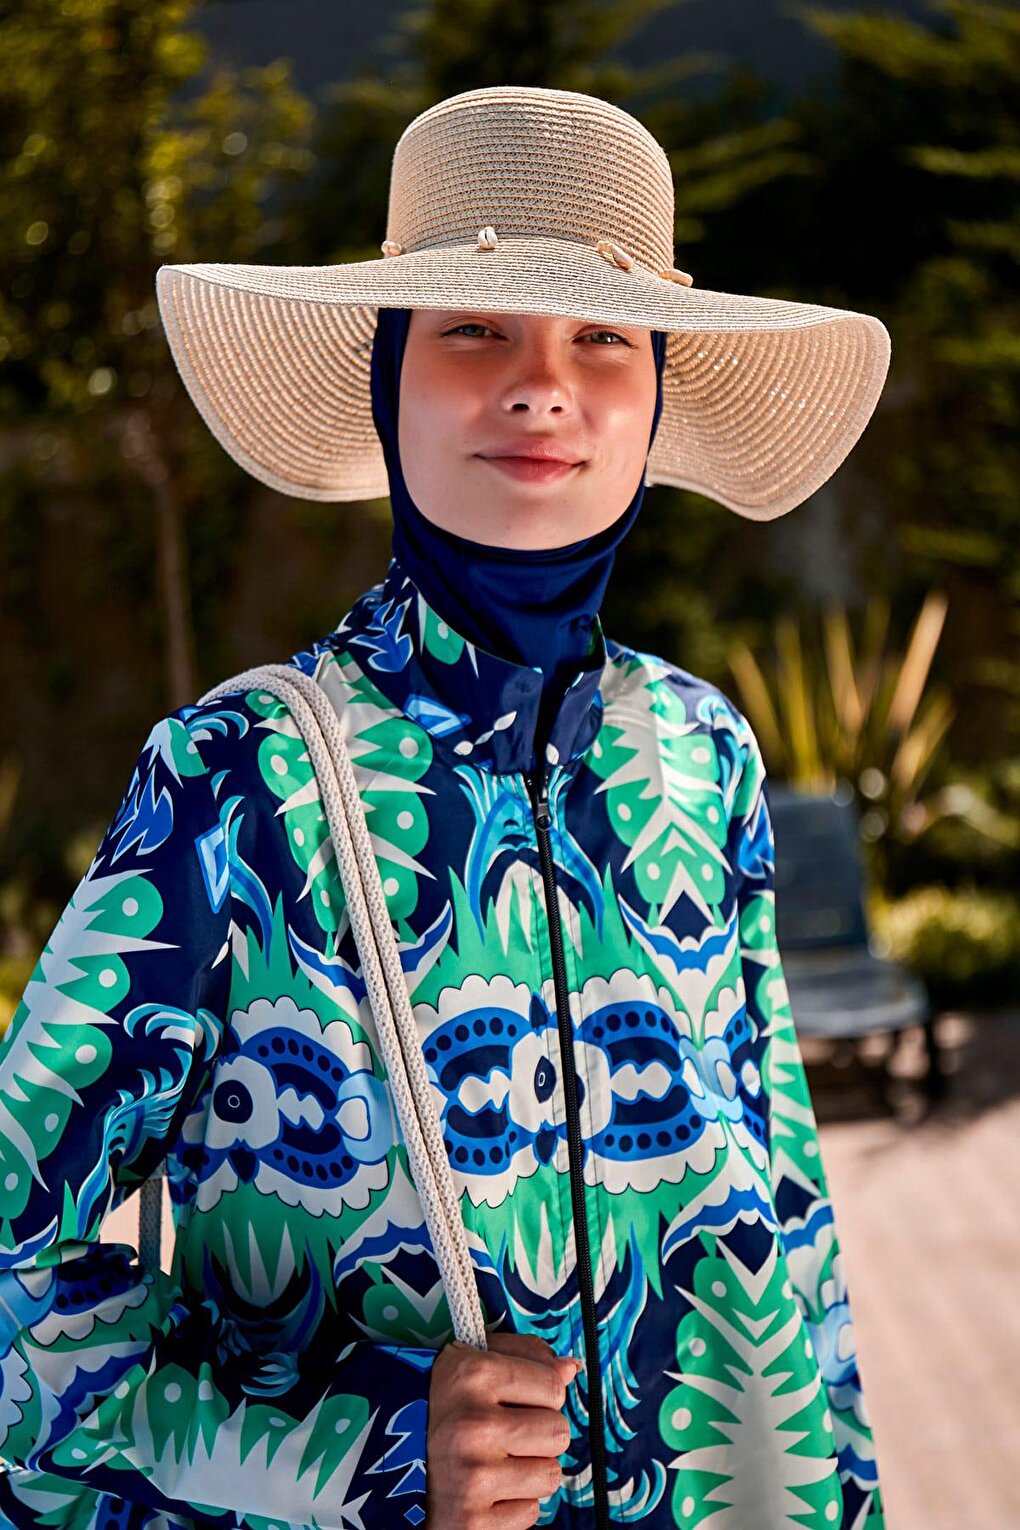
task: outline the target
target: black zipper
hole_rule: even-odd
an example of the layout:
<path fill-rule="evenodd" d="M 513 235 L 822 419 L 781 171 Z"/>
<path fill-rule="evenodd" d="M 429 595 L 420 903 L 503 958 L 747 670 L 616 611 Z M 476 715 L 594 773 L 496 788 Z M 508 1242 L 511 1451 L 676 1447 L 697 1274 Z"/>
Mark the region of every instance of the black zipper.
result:
<path fill-rule="evenodd" d="M 569 1011 L 564 954 L 554 868 L 549 833 L 551 819 L 546 768 L 525 777 L 532 802 L 548 916 L 561 1061 L 567 1113 L 569 1168 L 585 1351 L 593 1493 L 596 1530 L 610 1530 L 600 1356 L 583 1175 L 583 1156 L 573 1042 L 573 1029 Z"/>

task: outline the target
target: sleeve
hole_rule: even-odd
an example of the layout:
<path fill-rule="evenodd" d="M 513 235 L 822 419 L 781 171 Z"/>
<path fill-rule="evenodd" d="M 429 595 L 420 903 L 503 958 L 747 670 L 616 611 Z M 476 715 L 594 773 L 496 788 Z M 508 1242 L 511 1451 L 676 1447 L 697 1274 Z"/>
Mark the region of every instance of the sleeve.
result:
<path fill-rule="evenodd" d="M 226 842 L 210 774 L 201 760 L 194 707 L 182 707 L 156 724 L 143 747 L 124 798 L 89 867 L 57 921 L 0 1044 L 0 1525 L 120 1525 L 123 1506 L 143 1505 L 168 1521 L 255 1527 L 382 1527 L 424 1520 L 428 1388 L 436 1350 L 358 1340 L 317 1364 L 316 1379 L 290 1377 L 268 1397 L 243 1392 L 215 1308 L 163 1271 L 141 1273 L 134 1248 L 98 1239 L 105 1214 L 156 1169 L 207 1084 L 229 1005 L 231 902 Z"/>
<path fill-rule="evenodd" d="M 843 1521 L 868 1530 L 884 1530 L 884 1515 L 872 1433 L 862 1387 L 841 1250 L 821 1154 L 818 1130 L 793 1017 L 776 934 L 775 907 L 775 844 L 765 769 L 758 743 L 744 719 L 746 760 L 737 785 L 731 820 L 731 856 L 736 876 L 740 950 L 747 1011 L 758 1039 L 766 1139 L 772 1193 L 790 1279 L 819 1363 L 827 1392 L 845 1500 L 857 1511 Z"/>

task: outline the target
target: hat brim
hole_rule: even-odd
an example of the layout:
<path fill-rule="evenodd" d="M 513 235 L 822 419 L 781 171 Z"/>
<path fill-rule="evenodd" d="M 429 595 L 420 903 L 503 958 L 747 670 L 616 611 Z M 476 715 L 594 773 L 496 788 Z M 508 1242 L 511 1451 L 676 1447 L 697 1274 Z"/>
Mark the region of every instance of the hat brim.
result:
<path fill-rule="evenodd" d="M 497 248 L 480 250 L 461 242 L 383 258 L 315 267 L 217 263 L 162 265 L 155 280 L 160 314 L 175 364 L 196 406 L 215 438 L 248 473 L 283 493 L 312 500 L 341 501 L 384 497 L 389 491 L 384 459 L 371 414 L 370 365 L 377 307 L 441 308 L 553 315 L 667 331 L 662 414 L 646 466 L 646 483 L 694 489 L 748 519 L 770 520 L 794 508 L 825 482 L 854 447 L 875 409 L 889 368 L 890 334 L 878 317 L 841 308 L 683 286 L 638 265 L 623 270 L 587 244 L 559 238 L 500 236 Z"/>

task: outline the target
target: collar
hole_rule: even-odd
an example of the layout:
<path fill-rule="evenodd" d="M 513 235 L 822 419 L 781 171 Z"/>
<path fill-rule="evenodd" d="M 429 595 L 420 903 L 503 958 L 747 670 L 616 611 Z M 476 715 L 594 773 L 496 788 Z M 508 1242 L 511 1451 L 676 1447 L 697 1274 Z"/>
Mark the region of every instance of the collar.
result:
<path fill-rule="evenodd" d="M 499 774 L 534 771 L 539 764 L 535 756 L 535 733 L 543 682 L 542 669 L 506 660 L 468 641 L 439 616 L 395 557 L 391 559 L 385 579 L 362 594 L 331 634 L 331 646 L 348 650 L 384 696 L 456 757 Z M 549 767 L 574 760 L 584 753 L 598 732 L 603 708 L 601 682 L 609 657 L 600 619 L 596 615 L 591 650 L 566 691 L 551 728 L 545 756 Z"/>

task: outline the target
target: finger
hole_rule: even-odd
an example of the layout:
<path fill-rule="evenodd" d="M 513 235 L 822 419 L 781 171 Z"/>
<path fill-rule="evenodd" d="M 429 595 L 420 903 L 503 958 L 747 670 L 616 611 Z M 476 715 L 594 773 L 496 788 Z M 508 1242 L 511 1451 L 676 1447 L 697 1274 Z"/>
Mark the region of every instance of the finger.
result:
<path fill-rule="evenodd" d="M 535 1334 L 499 1331 L 486 1334 L 486 1342 L 489 1349 L 496 1352 L 516 1353 L 534 1357 L 555 1358 L 555 1353 L 547 1341 Z"/>
<path fill-rule="evenodd" d="M 562 1467 L 557 1459 L 543 1456 L 517 1457 L 510 1463 L 497 1465 L 487 1479 L 491 1486 L 494 1505 L 501 1505 L 515 1500 L 534 1499 L 547 1499 L 562 1486 Z"/>
<path fill-rule="evenodd" d="M 521 1499 L 501 1501 L 493 1505 L 484 1523 L 493 1530 L 528 1530 L 537 1523 L 541 1510 L 536 1496 L 526 1500 Z"/>
<path fill-rule="evenodd" d="M 508 1457 L 516 1459 L 541 1457 L 549 1461 L 557 1461 L 569 1448 L 572 1437 L 570 1424 L 562 1412 L 540 1407 L 516 1406 L 503 1411 L 499 1422 L 497 1449 Z"/>
<path fill-rule="evenodd" d="M 563 1368 L 568 1379 L 572 1379 L 579 1367 L 580 1357 L 558 1355 L 547 1343 L 537 1335 L 498 1332 L 487 1335 L 487 1343 L 491 1352 L 521 1354 L 529 1358 L 535 1358 L 557 1367 Z"/>
<path fill-rule="evenodd" d="M 473 1368 L 471 1382 L 485 1402 L 522 1404 L 560 1411 L 564 1405 L 569 1377 L 565 1366 L 529 1356 L 488 1351 Z"/>

